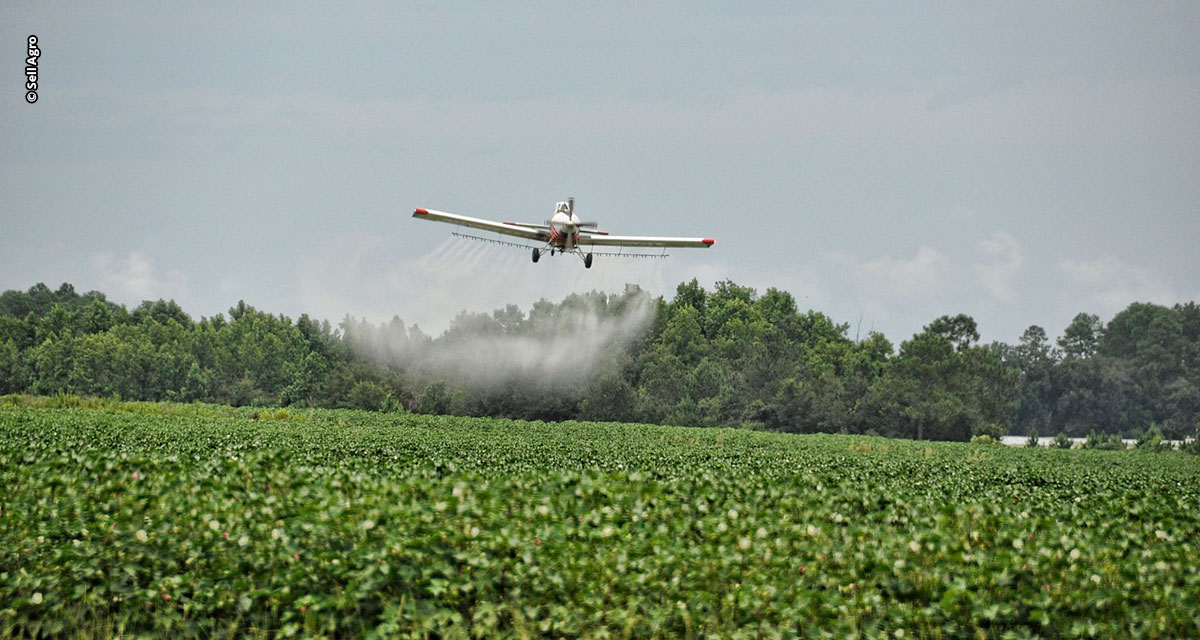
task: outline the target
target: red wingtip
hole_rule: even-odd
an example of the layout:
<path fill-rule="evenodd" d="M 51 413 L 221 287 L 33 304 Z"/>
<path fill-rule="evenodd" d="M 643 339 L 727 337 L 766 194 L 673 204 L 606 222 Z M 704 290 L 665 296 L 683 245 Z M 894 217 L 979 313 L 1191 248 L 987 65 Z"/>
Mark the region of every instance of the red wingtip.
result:
<path fill-rule="evenodd" d="M 704 245 L 710 246 L 714 244 L 715 243 L 715 239 L 711 238 L 704 238 L 702 241 Z"/>
<path fill-rule="evenodd" d="M 429 212 L 426 209 L 418 208 L 416 210 L 415 208 L 413 215 L 415 216 L 424 215 L 428 215 Z"/>

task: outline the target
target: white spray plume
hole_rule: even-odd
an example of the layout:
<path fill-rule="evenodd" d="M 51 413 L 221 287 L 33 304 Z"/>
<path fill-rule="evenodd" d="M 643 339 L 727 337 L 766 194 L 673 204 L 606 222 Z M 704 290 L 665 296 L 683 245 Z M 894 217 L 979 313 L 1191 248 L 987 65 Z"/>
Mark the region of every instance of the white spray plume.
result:
<path fill-rule="evenodd" d="M 647 291 L 658 292 L 665 288 L 665 260 L 597 256 L 590 270 L 574 255 L 545 256 L 537 265 L 531 262 L 529 252 L 450 236 L 416 259 L 396 260 L 393 248 L 382 237 L 347 234 L 331 239 L 324 253 L 312 257 L 300 284 L 308 308 L 328 317 L 364 318 L 346 323 L 348 337 L 369 357 L 425 379 L 486 390 L 511 382 L 530 383 L 543 390 L 582 385 L 598 365 L 623 353 L 653 317 L 656 303 Z"/>
<path fill-rule="evenodd" d="M 570 389 L 584 383 L 599 364 L 620 355 L 639 336 L 653 316 L 655 304 L 650 295 L 631 285 L 621 294 L 593 293 L 569 296 L 561 303 L 537 302 L 527 315 L 512 304 L 491 314 L 461 313 L 448 330 L 435 340 L 405 328 L 401 322 L 377 326 L 356 322 L 345 327 L 348 336 L 360 350 L 376 360 L 429 379 L 440 379 L 472 388 L 489 390 L 510 382 L 531 383 L 543 389 Z"/>
<path fill-rule="evenodd" d="M 599 363 L 622 352 L 642 331 L 652 316 L 654 306 L 648 295 L 630 295 L 617 314 L 611 315 L 602 309 L 603 293 L 573 299 L 592 302 L 582 306 L 564 305 L 549 317 L 532 316 L 528 321 L 530 327 L 520 327 L 516 332 L 496 334 L 451 330 L 427 349 L 427 366 L 434 372 L 452 373 L 473 386 L 492 387 L 514 377 L 537 382 L 541 386 L 553 388 L 561 385 L 574 386 L 585 381 Z"/>

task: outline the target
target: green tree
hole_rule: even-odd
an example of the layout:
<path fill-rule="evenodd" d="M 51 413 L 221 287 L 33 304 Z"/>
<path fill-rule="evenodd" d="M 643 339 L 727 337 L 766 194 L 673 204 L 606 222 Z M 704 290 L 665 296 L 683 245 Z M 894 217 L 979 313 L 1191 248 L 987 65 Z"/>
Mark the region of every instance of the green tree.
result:
<path fill-rule="evenodd" d="M 94 334 L 109 330 L 117 322 L 110 305 L 101 299 L 94 299 L 84 309 L 77 322 L 78 331 L 83 334 Z"/>
<path fill-rule="evenodd" d="M 29 371 L 23 360 L 21 354 L 12 338 L 0 341 L 0 395 L 20 392 L 25 390 L 29 383 Z"/>
<path fill-rule="evenodd" d="M 429 383 L 424 389 L 421 394 L 417 404 L 417 412 L 425 414 L 447 414 L 449 405 L 449 395 L 444 381 L 437 380 Z"/>
<path fill-rule="evenodd" d="M 210 399 L 210 385 L 208 376 L 202 369 L 198 363 L 193 361 L 189 367 L 181 393 L 181 399 L 187 402 L 192 402 Z"/>
<path fill-rule="evenodd" d="M 1056 400 L 1055 369 L 1059 363 L 1057 353 L 1051 348 L 1045 329 L 1034 324 L 1024 331 L 1017 347 L 1002 351 L 1002 357 L 1006 362 L 1020 371 L 1021 377 L 1016 407 L 1013 420 L 1015 429 L 1027 431 L 1032 428 L 1049 433 L 1054 423 L 1054 404 Z"/>
<path fill-rule="evenodd" d="M 934 321 L 921 333 L 901 345 L 900 353 L 887 370 L 872 386 L 870 397 L 884 423 L 885 432 L 898 427 L 901 435 L 919 439 L 968 440 L 975 426 L 982 423 L 1009 424 L 1014 400 L 1015 383 L 1019 374 L 1003 365 L 998 350 L 971 344 L 978 338 L 973 319 L 960 315 L 954 317 L 944 316 Z"/>
<path fill-rule="evenodd" d="M 298 365 L 294 367 L 290 382 L 283 392 L 282 399 L 284 404 L 310 404 L 324 396 L 324 388 L 329 369 L 328 361 L 320 354 L 311 350 Z"/>
<path fill-rule="evenodd" d="M 60 393 L 73 391 L 69 384 L 72 370 L 74 366 L 74 338 L 59 338 L 52 334 L 41 343 L 29 351 L 26 361 L 31 367 L 31 382 L 30 389 L 33 393 L 43 395 L 54 395 Z"/>
<path fill-rule="evenodd" d="M 1079 313 L 1073 319 L 1064 332 L 1063 336 L 1059 338 L 1058 344 L 1067 358 L 1085 358 L 1090 357 L 1096 353 L 1101 340 L 1104 334 L 1104 328 L 1097 315 L 1083 313 Z"/>
<path fill-rule="evenodd" d="M 359 381 L 351 390 L 347 397 L 347 404 L 352 408 L 374 411 L 383 411 L 388 409 L 392 394 L 384 387 L 374 382 L 368 381 Z M 429 413 L 441 413 L 436 410 Z"/>
<path fill-rule="evenodd" d="M 926 332 L 939 336 L 951 343 L 956 351 L 963 351 L 979 340 L 979 336 L 976 323 L 973 318 L 964 314 L 959 314 L 955 316 L 943 316 L 936 319 L 925 328 Z"/>
<path fill-rule="evenodd" d="M 619 371 L 610 371 L 600 375 L 588 385 L 580 402 L 580 418 L 587 420 L 625 422 L 633 421 L 635 417 L 634 410 L 636 394 L 632 386 Z"/>

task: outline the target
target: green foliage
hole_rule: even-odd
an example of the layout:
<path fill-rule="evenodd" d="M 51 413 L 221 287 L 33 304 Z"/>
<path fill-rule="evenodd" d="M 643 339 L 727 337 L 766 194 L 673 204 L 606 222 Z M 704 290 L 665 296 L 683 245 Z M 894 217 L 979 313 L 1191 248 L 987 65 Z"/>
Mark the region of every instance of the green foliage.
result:
<path fill-rule="evenodd" d="M 1060 432 L 1054 437 L 1053 446 L 1060 449 L 1072 449 L 1073 443 L 1065 433 Z"/>
<path fill-rule="evenodd" d="M 438 380 L 428 384 L 422 392 L 417 404 L 417 411 L 424 414 L 444 414 L 448 412 L 450 396 L 447 390 L 445 382 Z"/>
<path fill-rule="evenodd" d="M 1099 318 L 1093 314 L 1081 313 L 1076 315 L 1065 330 L 1063 336 L 1058 340 L 1058 344 L 1068 358 L 1086 358 L 1095 355 L 1098 349 L 1100 342 L 1104 335 L 1104 327 Z"/>
<path fill-rule="evenodd" d="M 257 310 L 243 301 L 213 318 L 193 319 L 173 301 L 148 301 L 129 311 L 94 292 L 80 294 L 68 283 L 53 291 L 44 285 L 0 294 L 0 393 L 68 394 L 159 401 L 202 401 L 251 406 L 410 408 L 421 412 L 552 420 L 580 418 L 810 432 L 874 433 L 920 439 L 965 440 L 977 434 L 1061 433 L 1078 438 L 1090 431 L 1135 436 L 1155 424 L 1165 441 L 1190 435 L 1200 419 L 1200 307 L 1192 303 L 1170 307 L 1136 302 L 1105 324 L 1094 314 L 1078 314 L 1055 343 L 1040 326 L 1029 326 L 1016 345 L 981 345 L 975 319 L 963 314 L 940 316 L 898 347 L 879 333 L 849 337 L 849 326 L 814 310 L 800 311 L 792 294 L 772 288 L 762 294 L 726 279 L 707 292 L 696 279 L 679 285 L 672 300 L 653 299 L 632 284 L 621 294 L 571 294 L 558 303 L 540 299 L 526 314 L 512 304 L 490 314 L 462 313 L 442 336 L 432 337 L 396 318 L 380 326 L 348 317 L 336 327 L 303 314 L 297 321 Z M 527 362 L 494 362 L 473 347 L 498 342 L 530 356 Z M 437 364 L 465 353 L 480 361 L 448 368 Z M 593 357 L 582 356 L 576 347 L 590 339 L 602 341 Z M 547 376 L 548 363 L 570 362 L 579 357 L 580 365 Z"/>
<path fill-rule="evenodd" d="M 368 381 L 359 381 L 351 390 L 347 398 L 347 404 L 350 408 L 374 411 L 386 411 L 392 403 L 392 395 L 390 391 L 378 384 Z"/>
<path fill-rule="evenodd" d="M 1123 450 L 1127 448 L 1119 434 L 1110 434 L 1098 433 L 1094 430 L 1091 430 L 1088 435 L 1083 447 L 1090 449 Z"/>
<path fill-rule="evenodd" d="M 1135 448 L 1139 450 L 1155 452 L 1164 451 L 1169 451 L 1173 448 L 1170 442 L 1164 440 L 1162 433 L 1157 424 L 1151 424 L 1138 438 L 1135 444 Z"/>
<path fill-rule="evenodd" d="M 1200 512 L 1195 506 L 1200 459 L 1184 455 L 1143 456 L 1117 452 L 1037 450 L 824 435 L 795 436 L 745 431 L 569 422 L 554 424 L 337 410 L 257 409 L 76 399 L 76 408 L 50 409 L 48 399 L 2 396 L 0 405 L 0 599 L 0 635 L 15 637 L 377 636 L 382 637 L 1094 637 L 1182 638 L 1195 636 L 1193 602 L 1200 598 Z"/>
<path fill-rule="evenodd" d="M 629 422 L 633 420 L 636 395 L 634 390 L 625 377 L 614 372 L 600 375 L 588 388 L 580 405 L 581 418 L 587 420 L 622 422 Z"/>
<path fill-rule="evenodd" d="M 1004 434 L 1004 430 L 1001 425 L 994 423 L 983 423 L 976 426 L 972 432 L 976 435 L 984 435 L 988 436 L 998 443 Z"/>
<path fill-rule="evenodd" d="M 910 340 L 903 343 L 898 356 L 871 387 L 872 399 L 879 405 L 883 420 L 892 435 L 914 435 L 919 439 L 954 440 L 967 441 L 978 426 L 983 424 L 1008 425 L 1015 402 L 1016 376 L 1012 370 L 1004 366 L 1000 354 L 991 349 L 971 344 L 978 338 L 973 320 L 966 316 L 940 317 Z"/>
<path fill-rule="evenodd" d="M 1027 434 L 1025 445 L 1027 447 L 1035 448 L 1040 446 L 1039 436 L 1036 429 L 1030 429 Z"/>

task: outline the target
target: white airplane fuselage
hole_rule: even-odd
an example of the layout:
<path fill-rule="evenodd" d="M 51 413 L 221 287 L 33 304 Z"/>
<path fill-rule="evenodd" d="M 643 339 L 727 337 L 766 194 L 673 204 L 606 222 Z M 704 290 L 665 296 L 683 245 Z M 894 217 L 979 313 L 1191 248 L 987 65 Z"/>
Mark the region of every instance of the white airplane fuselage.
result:
<path fill-rule="evenodd" d="M 578 246 L 580 229 L 580 220 L 573 213 L 559 209 L 549 221 L 549 229 L 550 233 L 549 244 L 557 249 L 573 249 Z"/>

